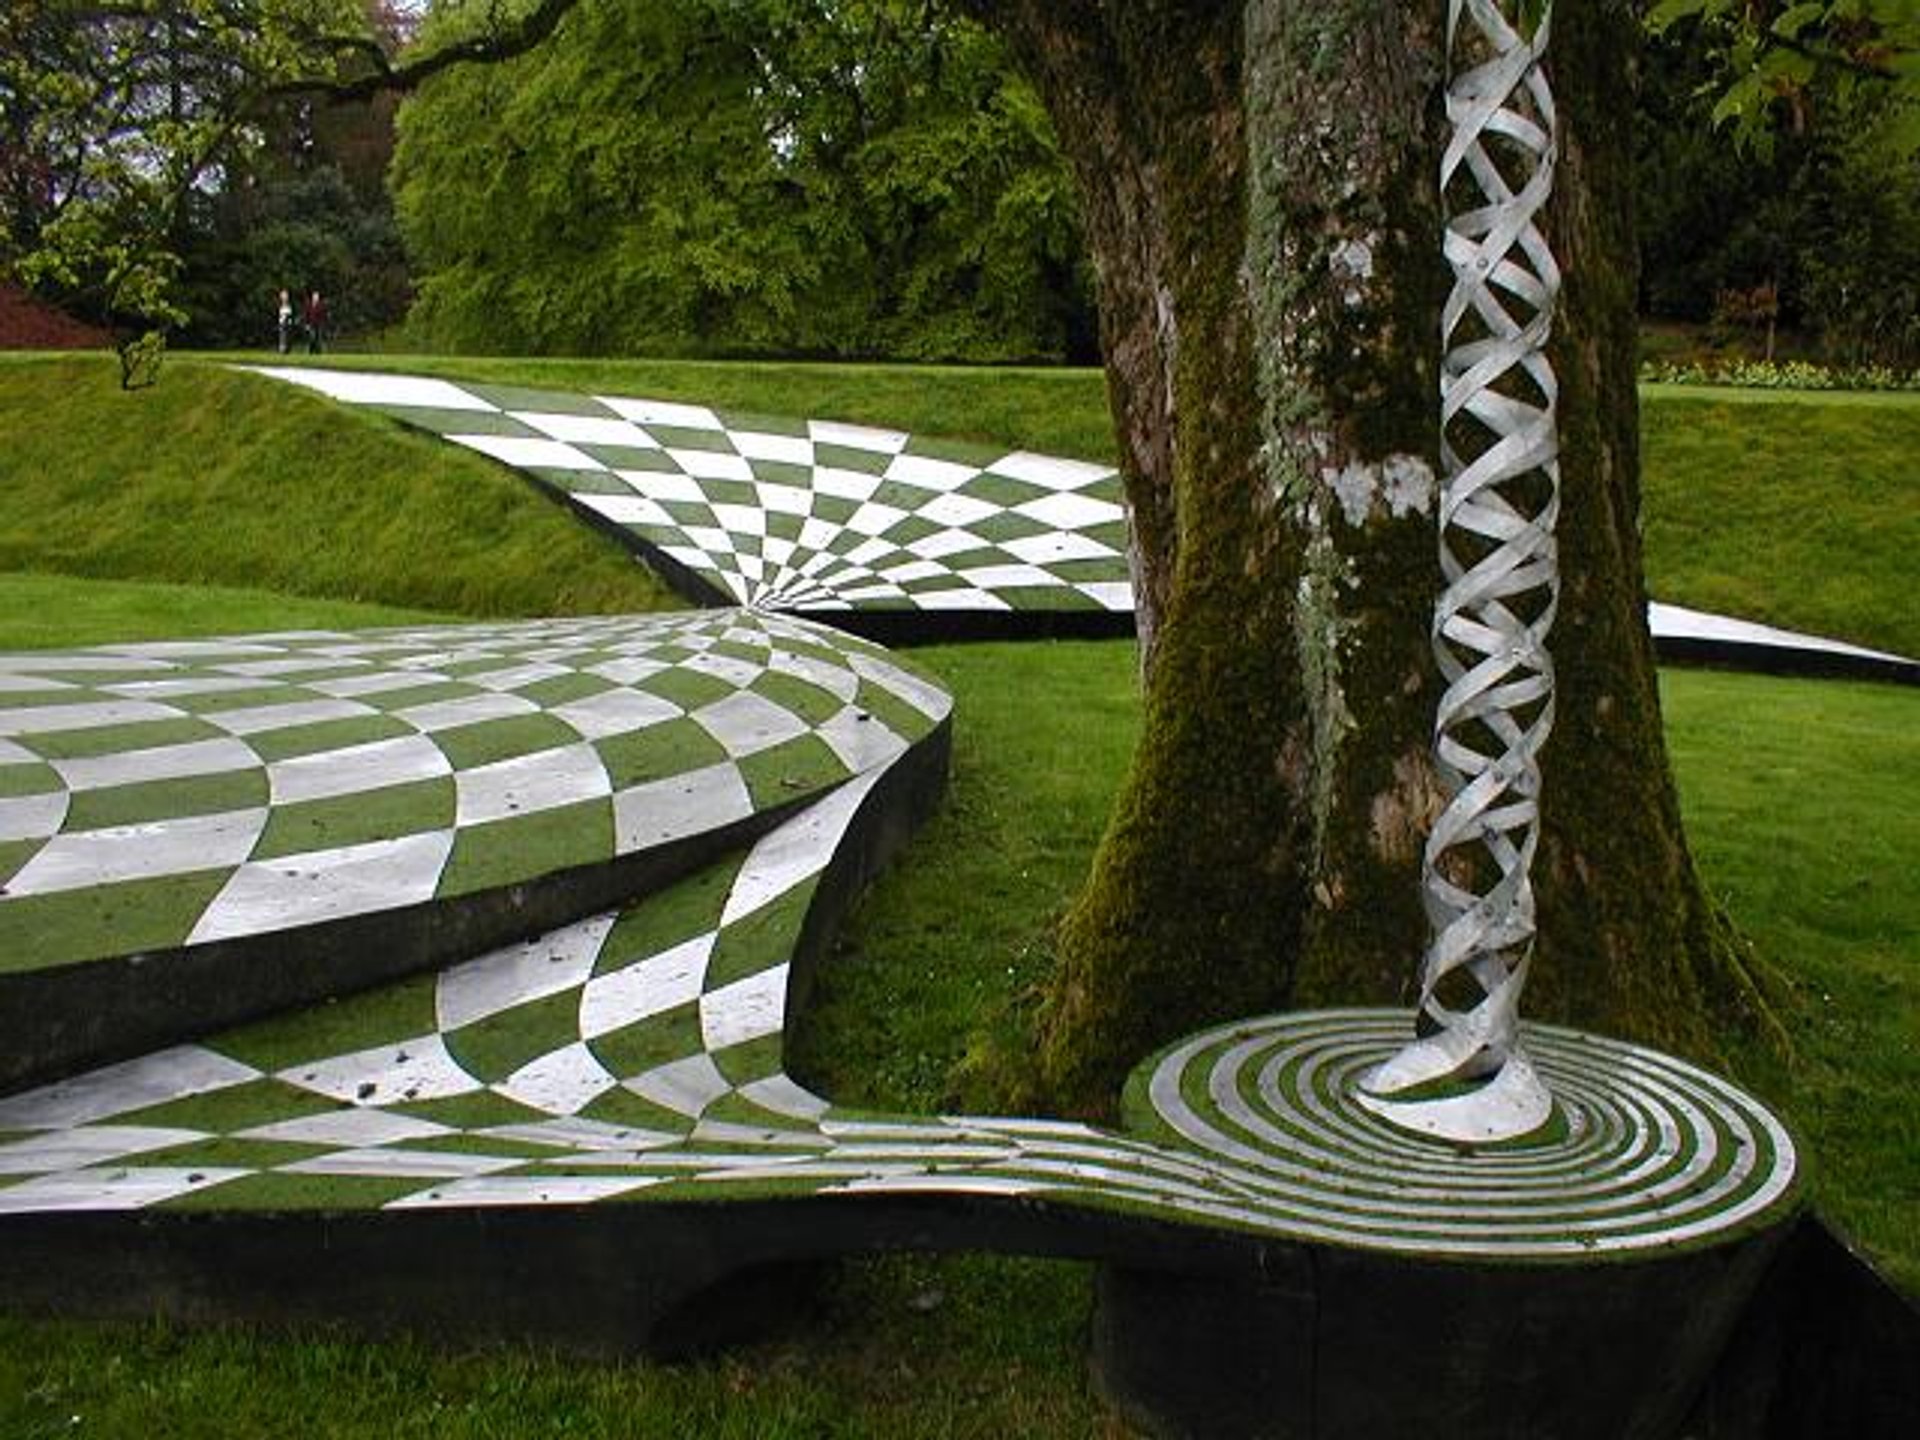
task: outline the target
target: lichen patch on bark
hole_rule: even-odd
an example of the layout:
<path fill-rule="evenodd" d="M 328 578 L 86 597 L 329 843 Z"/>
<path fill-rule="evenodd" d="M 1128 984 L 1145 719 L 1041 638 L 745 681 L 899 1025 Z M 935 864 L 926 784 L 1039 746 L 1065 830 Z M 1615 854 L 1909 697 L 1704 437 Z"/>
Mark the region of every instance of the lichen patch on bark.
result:
<path fill-rule="evenodd" d="M 1343 466 L 1322 471 L 1323 478 L 1334 495 L 1347 522 L 1356 527 L 1363 525 L 1379 510 L 1394 518 L 1431 515 L 1437 489 L 1435 473 L 1426 460 L 1418 455 L 1395 453 L 1377 461 L 1352 460 Z"/>
<path fill-rule="evenodd" d="M 1357 307 L 1367 302 L 1368 292 L 1365 284 L 1374 274 L 1374 249 L 1378 242 L 1378 236 L 1368 235 L 1363 237 L 1351 237 L 1334 245 L 1329 254 L 1329 267 L 1337 282 L 1342 284 L 1342 298 L 1349 307 Z"/>

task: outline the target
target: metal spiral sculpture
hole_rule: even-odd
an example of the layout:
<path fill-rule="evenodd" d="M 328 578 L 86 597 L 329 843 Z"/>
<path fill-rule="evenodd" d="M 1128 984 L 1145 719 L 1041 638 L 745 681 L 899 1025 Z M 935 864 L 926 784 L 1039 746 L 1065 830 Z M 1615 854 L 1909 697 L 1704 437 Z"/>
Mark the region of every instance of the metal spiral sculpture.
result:
<path fill-rule="evenodd" d="M 1440 184 L 1448 216 L 1443 247 L 1455 278 L 1443 312 L 1441 562 L 1446 583 L 1434 616 L 1434 648 L 1445 686 L 1435 721 L 1435 757 L 1450 799 L 1426 843 L 1423 881 L 1432 937 L 1424 958 L 1416 1039 L 1364 1080 L 1357 1097 L 1366 1108 L 1408 1129 L 1468 1143 L 1507 1140 L 1539 1129 L 1553 1112 L 1547 1089 L 1519 1046 L 1517 1009 L 1536 930 L 1530 871 L 1539 835 L 1540 754 L 1553 719 L 1553 668 L 1544 642 L 1555 615 L 1559 586 L 1554 530 L 1558 509 L 1557 383 L 1545 353 L 1561 274 L 1536 221 L 1552 190 L 1557 116 L 1542 64 L 1549 38 L 1550 4 L 1529 35 L 1504 13 L 1500 0 L 1449 0 L 1449 120 Z"/>

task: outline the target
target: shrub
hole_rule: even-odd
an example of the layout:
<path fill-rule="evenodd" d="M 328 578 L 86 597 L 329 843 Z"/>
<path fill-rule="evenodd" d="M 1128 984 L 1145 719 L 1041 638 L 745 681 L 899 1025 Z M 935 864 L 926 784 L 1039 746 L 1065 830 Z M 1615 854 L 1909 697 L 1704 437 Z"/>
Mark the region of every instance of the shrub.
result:
<path fill-rule="evenodd" d="M 1789 389 L 1835 391 L 1920 391 L 1920 370 L 1903 372 L 1885 365 L 1826 366 L 1800 361 L 1779 363 L 1742 360 L 1719 363 L 1696 361 L 1653 362 L 1641 366 L 1640 378 L 1647 382 L 1720 386 L 1757 389 Z"/>

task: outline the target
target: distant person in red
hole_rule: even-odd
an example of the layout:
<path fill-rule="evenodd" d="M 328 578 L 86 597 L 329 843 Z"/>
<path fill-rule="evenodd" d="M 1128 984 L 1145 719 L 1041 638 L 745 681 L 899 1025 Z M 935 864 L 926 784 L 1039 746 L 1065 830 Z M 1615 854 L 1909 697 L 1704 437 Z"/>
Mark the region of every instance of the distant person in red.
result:
<path fill-rule="evenodd" d="M 304 322 L 307 333 L 309 354 L 318 354 L 323 350 L 328 320 L 328 311 L 326 303 L 318 289 L 310 293 L 304 308 Z"/>

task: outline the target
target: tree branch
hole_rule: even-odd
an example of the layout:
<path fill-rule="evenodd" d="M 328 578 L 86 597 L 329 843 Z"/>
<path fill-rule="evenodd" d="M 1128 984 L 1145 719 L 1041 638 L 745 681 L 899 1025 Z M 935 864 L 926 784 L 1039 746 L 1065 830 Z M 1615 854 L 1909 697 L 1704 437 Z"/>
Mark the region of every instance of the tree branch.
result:
<path fill-rule="evenodd" d="M 375 42 L 364 37 L 316 37 L 319 43 L 366 63 L 370 68 L 352 79 L 303 78 L 272 85 L 262 92 L 262 99 L 320 96 L 339 101 L 366 100 L 382 93 L 409 91 L 436 74 L 462 64 L 508 60 L 532 50 L 549 38 L 564 18 L 576 8 L 580 0 L 538 0 L 533 7 L 513 23 L 490 22 L 476 34 L 441 44 L 424 54 L 395 63 Z"/>

